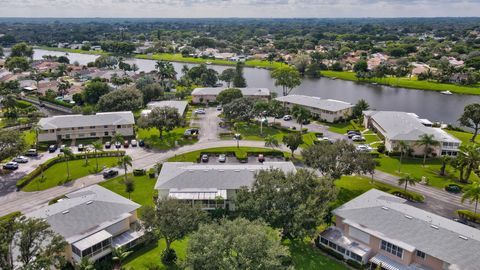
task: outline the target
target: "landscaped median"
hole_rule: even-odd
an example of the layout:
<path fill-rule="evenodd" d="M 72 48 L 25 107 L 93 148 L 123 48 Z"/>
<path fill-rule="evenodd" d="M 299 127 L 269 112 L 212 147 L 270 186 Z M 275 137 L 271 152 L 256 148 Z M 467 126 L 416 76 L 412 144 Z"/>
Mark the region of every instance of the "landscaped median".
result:
<path fill-rule="evenodd" d="M 100 171 L 104 167 L 112 167 L 117 165 L 118 160 L 118 156 L 122 156 L 126 153 L 123 151 L 103 151 L 105 152 L 91 153 L 82 153 L 73 155 L 68 161 L 68 168 L 70 172 L 70 178 L 67 177 L 67 166 L 64 157 L 60 156 L 50 159 L 21 179 L 16 184 L 17 188 L 27 192 L 45 190 L 77 179 L 97 172 L 96 167 L 97 162 L 96 158 L 98 158 L 98 166 Z M 87 156 L 88 163 L 85 165 L 85 156 Z"/>
<path fill-rule="evenodd" d="M 171 131 L 163 133 L 163 138 L 160 138 L 160 131 L 156 128 L 152 128 L 148 129 L 140 128 L 137 129 L 137 138 L 144 140 L 147 147 L 159 150 L 166 150 L 174 148 L 180 146 L 190 145 L 198 142 L 198 139 L 190 137 L 186 138 L 184 135 L 184 133 L 187 128 L 183 127 L 179 127 L 181 128 L 176 128 Z"/>

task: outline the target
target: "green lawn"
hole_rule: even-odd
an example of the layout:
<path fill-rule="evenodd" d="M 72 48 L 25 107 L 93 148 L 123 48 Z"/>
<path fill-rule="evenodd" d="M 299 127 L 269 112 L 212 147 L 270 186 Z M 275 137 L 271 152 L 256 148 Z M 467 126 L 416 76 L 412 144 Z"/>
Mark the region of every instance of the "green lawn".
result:
<path fill-rule="evenodd" d="M 67 178 L 67 168 L 65 162 L 60 162 L 56 164 L 45 170 L 44 175 L 44 179 L 42 180 L 40 175 L 34 179 L 21 190 L 28 192 L 44 190 L 60 185 L 64 184 L 82 177 L 95 173 L 96 167 L 96 163 L 95 158 L 90 158 L 87 166 L 84 159 L 74 160 L 69 161 L 70 174 L 70 178 Z M 116 166 L 118 161 L 117 157 L 103 157 L 98 159 L 100 171 L 103 166 L 110 167 Z"/>
<path fill-rule="evenodd" d="M 184 138 L 183 134 L 187 128 L 176 128 L 168 133 L 166 132 L 163 133 L 163 137 L 161 140 L 159 130 L 155 128 L 145 129 L 139 128 L 137 131 L 137 137 L 144 140 L 149 147 L 161 150 L 167 150 L 173 148 L 177 146 L 181 146 L 193 144 L 199 140 L 188 138 Z"/>
<path fill-rule="evenodd" d="M 35 131 L 31 130 L 27 130 L 29 131 L 25 131 L 24 134 L 25 143 L 29 146 L 31 146 L 35 144 L 36 140 L 36 136 Z"/>
<path fill-rule="evenodd" d="M 52 47 L 44 46 L 40 46 L 36 48 L 38 48 L 43 50 L 52 51 L 57 51 L 69 53 L 91 54 L 94 55 L 109 55 L 109 53 L 101 50 L 97 51 L 86 51 L 78 49 L 62 48 Z"/>
<path fill-rule="evenodd" d="M 390 77 L 385 78 L 376 78 L 368 80 L 360 80 L 366 82 L 374 82 L 380 84 L 393 86 L 414 89 L 426 90 L 443 91 L 449 90 L 449 91 L 461 94 L 467 94 L 480 95 L 480 87 L 466 86 L 454 85 L 456 84 L 439 83 L 431 81 L 421 81 L 414 78 L 400 77 L 402 78 Z M 334 77 L 339 79 L 355 81 L 359 81 L 354 72 L 342 71 L 321 71 L 322 75 L 328 77 Z"/>
<path fill-rule="evenodd" d="M 162 239 L 157 243 L 144 246 L 127 258 L 123 266 L 127 270 L 150 270 L 149 266 L 155 265 L 161 269 L 182 269 L 179 267 L 173 266 L 169 267 L 165 266 L 161 261 L 161 255 L 162 251 L 166 248 L 165 241 Z M 175 241 L 172 245 L 172 247 L 176 252 L 178 258 L 177 262 L 185 259 L 185 254 L 188 241 L 188 237 L 180 241 Z"/>
<path fill-rule="evenodd" d="M 471 137 L 472 139 L 473 133 L 460 131 L 457 131 L 445 129 L 443 130 L 462 141 L 463 144 L 471 143 L 470 142 Z M 480 143 L 480 136 L 477 136 L 475 140 L 476 143 Z"/>
<path fill-rule="evenodd" d="M 341 134 L 346 134 L 348 130 L 361 130 L 359 131 L 366 129 L 362 126 L 357 124 L 355 121 L 352 120 L 347 122 L 334 123 L 330 123 L 320 122 L 321 126 L 322 125 L 328 126 L 328 129 L 329 131 Z"/>

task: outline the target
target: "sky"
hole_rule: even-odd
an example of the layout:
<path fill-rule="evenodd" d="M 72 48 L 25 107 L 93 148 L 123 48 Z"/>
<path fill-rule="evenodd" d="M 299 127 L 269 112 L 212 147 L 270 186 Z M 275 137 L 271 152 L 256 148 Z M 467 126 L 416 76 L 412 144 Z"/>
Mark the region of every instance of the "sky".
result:
<path fill-rule="evenodd" d="M 317 18 L 356 17 L 455 17 L 480 16 L 480 0 L 0 0 L 0 17 L 92 17 L 173 18 L 206 18 L 227 17 L 272 18 L 288 18 L 313 17 Z"/>

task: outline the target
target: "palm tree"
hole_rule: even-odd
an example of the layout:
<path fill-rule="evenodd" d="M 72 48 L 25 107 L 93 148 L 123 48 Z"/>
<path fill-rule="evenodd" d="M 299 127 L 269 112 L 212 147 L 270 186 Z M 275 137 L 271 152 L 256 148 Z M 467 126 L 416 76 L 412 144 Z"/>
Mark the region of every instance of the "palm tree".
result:
<path fill-rule="evenodd" d="M 154 166 L 155 172 L 156 170 L 157 175 L 160 174 L 161 170 L 163 166 L 163 163 L 159 162 L 156 162 Z"/>
<path fill-rule="evenodd" d="M 35 133 L 35 149 L 38 144 L 38 137 L 41 126 L 37 123 L 32 123 L 31 128 Z"/>
<path fill-rule="evenodd" d="M 96 160 L 96 169 L 97 173 L 99 169 L 98 158 L 97 151 L 102 151 L 103 149 L 103 145 L 101 141 L 95 141 L 97 142 L 93 142 L 93 148 Z"/>
<path fill-rule="evenodd" d="M 402 140 L 398 142 L 398 148 L 400 153 L 400 157 L 398 171 L 399 173 L 401 170 L 401 168 L 404 154 L 406 154 L 409 148 L 409 146 L 407 142 Z"/>
<path fill-rule="evenodd" d="M 471 143 L 465 145 L 461 145 L 459 148 L 458 157 L 457 157 L 462 164 L 466 167 L 465 175 L 465 179 L 460 179 L 468 182 L 470 176 L 472 171 L 473 170 L 479 167 L 480 163 L 480 148 L 478 145 Z"/>
<path fill-rule="evenodd" d="M 441 176 L 445 176 L 446 174 L 446 168 L 447 164 L 449 164 L 451 160 L 451 157 L 446 155 L 444 155 L 441 160 L 442 160 L 442 166 L 441 166 L 439 175 Z"/>
<path fill-rule="evenodd" d="M 66 162 L 67 174 L 67 179 L 71 178 L 70 177 L 69 163 L 69 159 L 71 159 L 74 155 L 72 151 L 69 147 L 65 147 L 63 150 L 63 154 L 65 162 Z"/>
<path fill-rule="evenodd" d="M 275 147 L 279 147 L 279 141 L 273 136 L 269 135 L 265 137 L 265 147 L 271 147 L 273 150 Z"/>
<path fill-rule="evenodd" d="M 424 147 L 423 166 L 424 167 L 425 166 L 426 158 L 428 154 L 431 149 L 430 147 L 439 145 L 439 142 L 434 139 L 434 135 L 430 134 L 424 134 L 419 137 L 419 141 L 416 143 L 418 146 L 422 146 Z"/>
<path fill-rule="evenodd" d="M 115 269 L 122 269 L 122 263 L 125 258 L 129 256 L 132 252 L 133 251 L 130 251 L 126 250 L 122 247 L 118 248 L 114 248 L 112 252 L 112 260 L 116 265 L 117 268 Z"/>
<path fill-rule="evenodd" d="M 292 110 L 292 115 L 296 120 L 299 125 L 300 123 L 300 132 L 302 132 L 303 124 L 304 123 L 309 119 L 311 115 L 310 111 L 305 108 L 301 106 L 294 106 Z"/>
<path fill-rule="evenodd" d="M 58 89 L 59 95 L 64 96 L 68 93 L 68 89 L 70 89 L 72 85 L 69 81 L 64 80 L 60 80 L 62 81 L 58 84 Z"/>
<path fill-rule="evenodd" d="M 407 191 L 407 187 L 408 185 L 413 186 L 416 184 L 417 180 L 413 178 L 408 175 L 404 177 L 399 179 L 398 182 L 398 184 L 399 186 L 404 185 L 404 189 L 405 193 Z"/>
<path fill-rule="evenodd" d="M 170 79 L 175 79 L 177 74 L 175 70 L 173 65 L 169 62 L 165 61 L 157 61 L 155 67 L 158 71 L 159 78 L 162 86 L 165 87 L 165 80 Z"/>
<path fill-rule="evenodd" d="M 122 134 L 117 132 L 117 133 L 114 134 L 113 139 L 114 144 L 118 142 L 119 143 L 121 144 L 123 142 L 124 138 Z M 120 148 L 117 148 L 117 155 L 120 159 Z"/>
<path fill-rule="evenodd" d="M 131 69 L 134 73 L 135 75 L 136 71 L 138 71 L 139 69 L 139 68 L 136 64 L 132 64 Z"/>
<path fill-rule="evenodd" d="M 462 204 L 467 198 L 470 202 L 470 204 L 474 202 L 475 202 L 475 208 L 474 212 L 476 215 L 477 211 L 478 203 L 480 199 L 480 183 L 479 181 L 475 181 L 470 185 L 464 188 L 464 193 L 462 196 L 461 200 Z"/>
<path fill-rule="evenodd" d="M 118 164 L 124 168 L 125 176 L 124 174 L 125 180 L 126 183 L 127 181 L 127 172 L 129 165 L 131 168 L 132 164 L 132 157 L 128 155 L 124 155 L 120 160 L 118 163 L 120 163 Z"/>

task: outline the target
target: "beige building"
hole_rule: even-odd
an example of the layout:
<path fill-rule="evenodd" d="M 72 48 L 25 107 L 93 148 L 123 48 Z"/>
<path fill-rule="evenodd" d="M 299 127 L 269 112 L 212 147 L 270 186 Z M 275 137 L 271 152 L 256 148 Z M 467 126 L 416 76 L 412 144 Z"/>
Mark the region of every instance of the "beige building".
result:
<path fill-rule="evenodd" d="M 61 199 L 56 203 L 26 214 L 27 217 L 44 219 L 49 223 L 52 230 L 64 238 L 68 244 L 65 251 L 65 258 L 72 263 L 78 263 L 84 258 L 95 261 L 111 253 L 113 248 L 124 247 L 128 249 L 134 246 L 140 242 L 144 233 L 141 229 L 137 215 L 137 210 L 141 206 L 109 190 L 97 185 L 94 185 L 66 195 L 65 199 Z"/>
<path fill-rule="evenodd" d="M 276 98 L 278 101 L 282 102 L 291 109 L 293 106 L 298 105 L 308 109 L 313 116 L 327 122 L 331 123 L 342 120 L 347 119 L 351 116 L 354 105 L 347 102 L 331 99 L 323 99 L 319 97 L 315 97 L 302 95 L 289 95 L 285 96 Z"/>
<path fill-rule="evenodd" d="M 364 111 L 364 126 L 372 130 L 376 131 L 378 135 L 384 138 L 385 147 L 387 151 L 398 151 L 398 143 L 402 141 L 406 142 L 412 150 L 413 155 L 424 155 L 424 147 L 417 144 L 420 138 L 424 134 L 433 135 L 434 140 L 439 142 L 439 146 L 432 146 L 433 154 L 437 156 L 445 155 L 456 156 L 460 145 L 461 141 L 440 128 L 435 128 L 431 127 L 432 123 L 426 119 L 420 119 L 416 114 L 403 112 L 391 111 Z"/>
<path fill-rule="evenodd" d="M 177 109 L 178 113 L 182 116 L 184 116 L 186 112 L 186 110 L 188 106 L 188 102 L 186 101 L 168 100 L 164 100 L 166 101 L 153 101 L 148 103 L 145 110 L 142 110 L 141 114 L 142 116 L 146 116 L 155 108 L 169 107 Z"/>
<path fill-rule="evenodd" d="M 317 244 L 331 249 L 349 259 L 367 265 L 371 269 L 375 269 L 381 263 L 381 270 L 478 270 L 480 263 L 480 257 L 476 255 L 480 249 L 480 231 L 476 229 L 443 217 L 430 213 L 407 204 L 406 200 L 378 190 L 373 189 L 332 211 L 335 216 L 335 226 L 329 228 L 320 234 Z"/>
<path fill-rule="evenodd" d="M 111 137 L 118 133 L 122 134 L 124 136 L 133 136 L 135 120 L 132 112 L 107 112 L 103 113 L 98 113 L 94 115 L 64 115 L 45 118 L 40 119 L 39 123 L 40 129 L 38 139 L 41 142 L 79 139 L 90 138 L 96 138 Z"/>
<path fill-rule="evenodd" d="M 211 88 L 195 88 L 192 92 L 192 103 L 197 104 L 207 104 L 211 102 L 216 102 L 216 98 L 220 92 L 229 88 L 219 87 L 215 87 Z M 270 97 L 270 90 L 266 88 L 236 88 L 240 89 L 244 97 L 248 97 L 257 99 L 261 99 L 268 100 Z"/>

